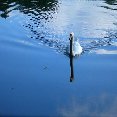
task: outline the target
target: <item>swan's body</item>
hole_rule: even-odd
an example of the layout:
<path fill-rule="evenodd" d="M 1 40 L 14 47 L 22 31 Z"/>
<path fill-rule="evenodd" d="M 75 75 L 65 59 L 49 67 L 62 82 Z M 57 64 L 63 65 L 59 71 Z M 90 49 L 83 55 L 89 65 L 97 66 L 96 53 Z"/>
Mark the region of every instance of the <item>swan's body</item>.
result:
<path fill-rule="evenodd" d="M 74 41 L 74 33 L 70 33 L 70 39 L 69 37 L 70 43 L 70 55 L 74 56 L 79 55 L 81 54 L 83 50 L 78 40 L 76 41 Z"/>
<path fill-rule="evenodd" d="M 80 55 L 82 52 L 82 48 L 79 42 L 77 41 L 75 42 L 73 42 L 73 56 Z"/>

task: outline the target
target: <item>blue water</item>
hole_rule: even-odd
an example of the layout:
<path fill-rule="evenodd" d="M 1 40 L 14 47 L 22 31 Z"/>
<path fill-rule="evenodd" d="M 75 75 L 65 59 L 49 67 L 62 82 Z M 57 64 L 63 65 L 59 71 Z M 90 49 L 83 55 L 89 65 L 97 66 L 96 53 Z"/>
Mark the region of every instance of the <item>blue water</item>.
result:
<path fill-rule="evenodd" d="M 74 1 L 66 0 L 21 0 L 2 0 L 0 3 L 0 116 L 42 116 L 49 117 L 47 116 L 74 117 L 98 117 L 117 116 L 117 84 L 116 86 L 117 78 L 117 4 L 117 0 L 96 0 L 98 1 L 90 0 L 72 0 Z M 66 52 L 69 45 L 69 36 L 70 32 L 74 32 L 76 40 L 77 38 L 83 48 L 83 53 L 78 57 L 70 58 L 67 52 Z M 74 76 L 72 80 L 70 80 L 71 74 L 71 69 L 70 64 L 73 68 L 73 72 Z"/>

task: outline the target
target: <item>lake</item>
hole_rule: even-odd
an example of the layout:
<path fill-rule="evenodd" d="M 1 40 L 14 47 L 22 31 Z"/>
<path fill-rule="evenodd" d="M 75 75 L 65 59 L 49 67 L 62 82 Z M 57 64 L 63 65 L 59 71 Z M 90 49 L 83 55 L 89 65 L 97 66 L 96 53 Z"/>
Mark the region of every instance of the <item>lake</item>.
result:
<path fill-rule="evenodd" d="M 116 117 L 117 115 L 117 66 L 117 0 L 46 0 L 1 0 L 0 3 L 0 116 L 17 116 L 60 117 Z M 70 57 L 67 49 L 69 46 L 69 34 L 74 31 L 75 39 L 76 41 L 78 39 L 83 48 L 83 52 L 80 56 Z"/>

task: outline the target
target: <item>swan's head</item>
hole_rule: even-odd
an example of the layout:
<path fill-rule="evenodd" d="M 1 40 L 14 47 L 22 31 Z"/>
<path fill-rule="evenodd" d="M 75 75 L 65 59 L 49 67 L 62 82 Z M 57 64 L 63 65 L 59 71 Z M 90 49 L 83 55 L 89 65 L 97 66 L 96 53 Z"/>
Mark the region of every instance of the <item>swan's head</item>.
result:
<path fill-rule="evenodd" d="M 74 33 L 72 32 L 71 31 L 69 40 L 73 40 L 74 38 Z"/>

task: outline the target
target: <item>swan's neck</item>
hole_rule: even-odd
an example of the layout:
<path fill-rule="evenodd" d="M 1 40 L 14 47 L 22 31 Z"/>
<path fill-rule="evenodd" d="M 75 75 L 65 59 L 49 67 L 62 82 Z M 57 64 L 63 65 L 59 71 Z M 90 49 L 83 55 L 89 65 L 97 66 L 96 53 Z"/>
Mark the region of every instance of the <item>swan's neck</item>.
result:
<path fill-rule="evenodd" d="M 72 36 L 70 36 L 70 56 L 73 56 L 73 45 L 74 37 Z"/>

